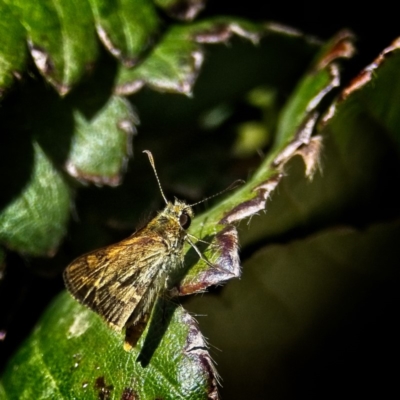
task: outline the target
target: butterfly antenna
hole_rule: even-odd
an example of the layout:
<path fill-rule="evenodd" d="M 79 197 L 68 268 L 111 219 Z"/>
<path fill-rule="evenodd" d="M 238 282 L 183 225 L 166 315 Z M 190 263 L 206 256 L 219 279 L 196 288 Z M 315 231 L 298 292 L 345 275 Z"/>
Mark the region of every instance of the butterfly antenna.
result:
<path fill-rule="evenodd" d="M 162 189 L 161 185 L 156 169 L 154 159 L 151 152 L 148 150 L 144 150 L 143 153 L 146 153 L 149 159 L 151 165 L 154 171 L 156 179 L 158 183 L 159 188 L 162 196 L 166 204 L 168 204 L 168 202 L 166 198 Z"/>
<path fill-rule="evenodd" d="M 234 189 L 240 185 L 244 184 L 246 182 L 240 179 L 235 181 L 226 188 L 223 190 L 215 194 L 205 198 L 205 199 L 200 200 L 200 201 L 190 205 L 188 206 L 192 207 L 199 204 L 204 202 L 208 200 L 218 196 L 226 192 Z"/>

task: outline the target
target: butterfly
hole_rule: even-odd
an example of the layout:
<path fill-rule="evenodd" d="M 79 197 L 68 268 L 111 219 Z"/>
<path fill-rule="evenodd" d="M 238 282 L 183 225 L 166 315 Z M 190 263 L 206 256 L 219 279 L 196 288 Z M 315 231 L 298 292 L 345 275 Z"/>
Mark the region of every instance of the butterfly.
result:
<path fill-rule="evenodd" d="M 163 192 L 157 173 L 153 157 L 150 151 L 145 150 L 155 174 L 161 194 L 166 204 L 165 208 L 161 211 L 148 223 L 129 237 L 119 242 L 85 254 L 74 260 L 65 270 L 63 275 L 66 287 L 75 299 L 95 312 L 103 318 L 110 328 L 120 333 L 126 327 L 125 350 L 135 346 L 145 327 L 150 313 L 157 297 L 168 289 L 169 283 L 169 278 L 174 270 L 183 266 L 184 257 L 183 246 L 186 241 L 195 249 L 199 256 L 209 264 L 192 241 L 187 231 L 190 226 L 194 215 L 192 206 L 183 201 L 176 199 L 173 203 L 168 201 Z"/>

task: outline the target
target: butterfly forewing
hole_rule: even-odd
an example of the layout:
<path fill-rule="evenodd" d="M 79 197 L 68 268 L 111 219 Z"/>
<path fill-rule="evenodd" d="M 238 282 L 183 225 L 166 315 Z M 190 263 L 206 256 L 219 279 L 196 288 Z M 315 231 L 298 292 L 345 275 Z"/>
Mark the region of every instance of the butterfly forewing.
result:
<path fill-rule="evenodd" d="M 139 235 L 135 234 L 129 238 L 118 243 L 86 254 L 78 258 L 69 265 L 64 273 L 64 278 L 67 288 L 77 300 L 102 316 L 113 329 L 121 331 L 129 319 L 129 324 L 135 324 L 150 308 L 158 291 L 165 285 L 166 273 L 167 268 L 165 264 L 169 259 L 166 245 L 162 237 L 150 232 L 147 236 L 142 230 Z"/>

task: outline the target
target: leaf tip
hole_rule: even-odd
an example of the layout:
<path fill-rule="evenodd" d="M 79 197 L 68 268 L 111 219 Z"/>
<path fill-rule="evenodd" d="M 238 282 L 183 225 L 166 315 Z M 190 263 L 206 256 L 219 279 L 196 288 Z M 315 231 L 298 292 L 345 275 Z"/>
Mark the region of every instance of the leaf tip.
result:
<path fill-rule="evenodd" d="M 388 56 L 393 52 L 400 49 L 400 37 L 398 37 L 375 58 L 372 63 L 365 67 L 350 83 L 346 88 L 344 88 L 340 96 L 339 101 L 345 99 L 354 92 L 358 90 L 370 82 L 373 77 L 375 70 L 384 63 Z"/>
<path fill-rule="evenodd" d="M 351 31 L 344 29 L 339 32 L 331 41 L 332 44 L 328 47 L 326 52 L 319 58 L 316 68 L 320 70 L 325 68 L 334 61 L 340 58 L 350 58 L 354 55 L 355 51 L 354 43 L 354 35 Z"/>
<path fill-rule="evenodd" d="M 69 92 L 71 88 L 70 86 L 59 82 L 54 78 L 55 72 L 55 67 L 54 63 L 49 54 L 43 47 L 37 45 L 30 40 L 28 40 L 28 47 L 34 62 L 38 69 L 41 73 L 54 87 L 61 96 L 65 96 Z"/>
<path fill-rule="evenodd" d="M 170 6 L 165 8 L 166 13 L 172 17 L 184 21 L 190 21 L 194 19 L 205 6 L 205 0 L 178 0 L 170 5 Z"/>

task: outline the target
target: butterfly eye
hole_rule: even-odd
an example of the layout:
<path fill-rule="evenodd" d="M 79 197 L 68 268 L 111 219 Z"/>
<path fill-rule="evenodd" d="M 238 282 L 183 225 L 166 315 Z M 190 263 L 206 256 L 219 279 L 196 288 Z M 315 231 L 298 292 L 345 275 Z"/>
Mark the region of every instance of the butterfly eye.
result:
<path fill-rule="evenodd" d="M 184 212 L 184 213 L 181 214 L 179 218 L 179 222 L 182 228 L 186 230 L 190 227 L 191 221 L 191 219 L 189 215 Z"/>

